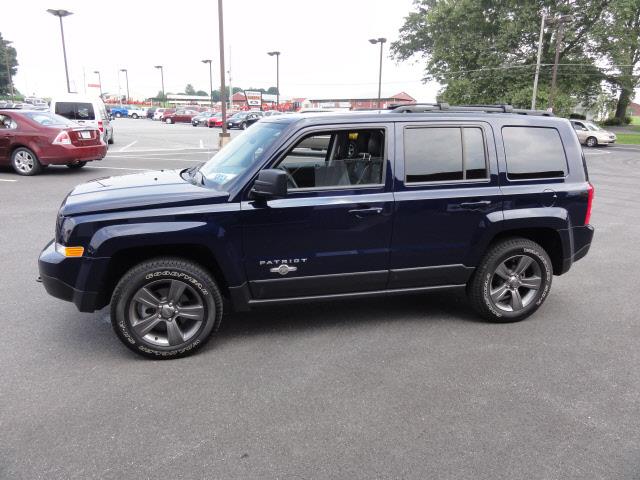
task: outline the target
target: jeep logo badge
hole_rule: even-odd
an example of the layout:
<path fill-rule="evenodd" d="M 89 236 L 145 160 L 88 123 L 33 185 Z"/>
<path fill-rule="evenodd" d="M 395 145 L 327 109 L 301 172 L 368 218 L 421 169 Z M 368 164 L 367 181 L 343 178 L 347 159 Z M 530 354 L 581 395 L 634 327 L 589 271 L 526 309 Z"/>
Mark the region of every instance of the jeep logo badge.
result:
<path fill-rule="evenodd" d="M 283 276 L 288 274 L 289 272 L 298 270 L 296 269 L 298 268 L 294 266 L 290 266 L 286 264 L 281 264 L 280 266 L 273 268 L 270 269 L 270 272 L 274 273 L 278 273 Z"/>

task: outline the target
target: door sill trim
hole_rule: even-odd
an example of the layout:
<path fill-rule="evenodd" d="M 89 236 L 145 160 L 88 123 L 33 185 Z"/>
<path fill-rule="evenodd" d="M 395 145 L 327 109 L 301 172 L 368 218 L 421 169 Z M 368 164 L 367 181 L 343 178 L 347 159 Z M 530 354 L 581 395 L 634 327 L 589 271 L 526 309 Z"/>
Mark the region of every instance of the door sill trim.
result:
<path fill-rule="evenodd" d="M 467 284 L 453 284 L 451 285 L 445 285 L 407 288 L 379 290 L 359 292 L 333 294 L 308 296 L 281 298 L 267 299 L 252 299 L 248 301 L 249 306 L 271 305 L 280 304 L 297 303 L 311 301 L 320 301 L 342 299 L 348 299 L 396 295 L 440 290 L 464 288 Z"/>

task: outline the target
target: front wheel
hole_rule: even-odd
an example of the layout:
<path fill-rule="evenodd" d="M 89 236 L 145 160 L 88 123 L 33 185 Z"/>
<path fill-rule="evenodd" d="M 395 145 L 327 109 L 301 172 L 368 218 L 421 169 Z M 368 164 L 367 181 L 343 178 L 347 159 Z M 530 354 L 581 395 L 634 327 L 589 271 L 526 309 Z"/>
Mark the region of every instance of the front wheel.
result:
<path fill-rule="evenodd" d="M 166 124 L 170 124 L 174 122 L 172 120 L 171 118 L 167 118 L 165 121 Z"/>
<path fill-rule="evenodd" d="M 598 142 L 596 138 L 592 136 L 590 137 L 588 137 L 586 141 L 586 145 L 589 147 L 596 147 L 598 144 Z"/>
<path fill-rule="evenodd" d="M 204 345 L 220 325 L 223 311 L 222 299 L 219 289 L 210 274 L 196 264 L 183 259 L 163 257 L 141 263 L 130 270 L 122 277 L 114 291 L 111 303 L 111 315 L 112 325 L 120 340 L 129 348 L 140 355 L 157 359 L 177 358 L 188 355 Z"/>
<path fill-rule="evenodd" d="M 20 175 L 29 176 L 38 174 L 42 170 L 42 166 L 34 152 L 29 149 L 21 147 L 13 151 L 11 158 L 11 164 L 16 173 Z"/>
<path fill-rule="evenodd" d="M 135 114 L 132 114 L 132 118 L 134 119 L 138 119 L 139 118 L 137 114 L 133 113 Z"/>
<path fill-rule="evenodd" d="M 121 118 L 122 116 L 122 114 L 120 113 L 116 113 L 116 118 Z"/>
<path fill-rule="evenodd" d="M 481 262 L 467 286 L 467 293 L 472 307 L 485 318 L 494 322 L 513 322 L 525 319 L 540 307 L 548 295 L 552 281 L 553 269 L 549 256 L 540 245 L 528 239 L 516 237 L 498 242 L 491 247 Z"/>

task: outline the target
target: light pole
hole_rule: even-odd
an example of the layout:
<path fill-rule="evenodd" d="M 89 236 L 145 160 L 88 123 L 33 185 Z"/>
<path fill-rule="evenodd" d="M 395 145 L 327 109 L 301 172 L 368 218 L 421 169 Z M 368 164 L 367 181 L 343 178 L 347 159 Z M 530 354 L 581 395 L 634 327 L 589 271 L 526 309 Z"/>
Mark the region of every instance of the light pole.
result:
<path fill-rule="evenodd" d="M 375 39 L 369 39 L 369 42 L 374 45 L 378 43 L 380 44 L 380 51 L 379 70 L 378 93 L 378 109 L 382 108 L 381 107 L 381 85 L 382 65 L 383 45 L 388 39 L 382 37 Z"/>
<path fill-rule="evenodd" d="M 220 67 L 221 89 L 221 100 L 222 122 L 222 131 L 220 134 L 219 144 L 222 148 L 229 140 L 230 135 L 227 131 L 226 119 L 226 103 L 225 80 L 224 51 L 224 36 L 223 13 L 223 5 L 222 0 L 218 0 L 218 27 L 219 31 Z"/>
<path fill-rule="evenodd" d="M 557 75 L 560 53 L 560 49 L 564 32 L 564 25 L 574 19 L 571 15 L 563 15 L 550 20 L 549 24 L 556 24 L 558 27 L 556 35 L 556 48 L 552 74 L 552 80 L 549 98 L 549 108 L 553 113 L 556 90 Z"/>
<path fill-rule="evenodd" d="M 538 84 L 541 61 L 542 47 L 544 29 L 546 17 L 546 13 L 543 13 L 541 21 L 540 32 L 538 45 L 537 60 L 533 88 L 531 107 L 532 111 L 536 109 L 536 100 Z"/>
<path fill-rule="evenodd" d="M 163 105 L 164 105 L 166 101 L 164 83 L 163 70 L 163 66 L 161 65 L 157 65 L 153 68 L 159 69 L 161 74 L 161 84 L 163 101 Z"/>
<path fill-rule="evenodd" d="M 53 9 L 48 9 L 47 12 L 55 16 L 59 17 L 61 34 L 63 51 L 64 60 L 66 77 L 67 89 L 68 93 L 71 93 L 69 77 L 65 42 L 63 26 L 62 18 L 67 16 L 72 15 L 72 12 L 66 10 L 60 9 L 57 10 Z"/>
<path fill-rule="evenodd" d="M 101 100 L 103 96 L 103 94 L 101 80 L 101 76 L 99 71 L 94 71 L 95 74 L 97 74 L 99 82 L 100 96 Z"/>
<path fill-rule="evenodd" d="M 210 104 L 212 108 L 213 106 L 213 97 L 212 78 L 212 60 L 210 59 L 209 59 L 202 60 L 202 63 L 209 64 L 210 82 Z"/>
<path fill-rule="evenodd" d="M 128 70 L 126 69 L 120 69 L 120 71 L 125 73 L 126 82 L 127 96 L 127 102 L 125 103 L 129 104 L 130 100 L 129 90 L 128 75 Z"/>
<path fill-rule="evenodd" d="M 279 110 L 279 60 L 280 52 L 278 51 L 267 52 L 269 56 L 276 56 L 276 80 L 277 100 L 277 110 Z"/>

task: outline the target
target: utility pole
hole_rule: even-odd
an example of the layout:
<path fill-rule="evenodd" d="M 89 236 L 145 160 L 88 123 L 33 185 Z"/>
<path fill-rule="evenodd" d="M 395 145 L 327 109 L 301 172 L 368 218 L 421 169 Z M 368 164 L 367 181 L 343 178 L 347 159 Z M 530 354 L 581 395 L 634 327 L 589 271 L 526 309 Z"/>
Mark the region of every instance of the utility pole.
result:
<path fill-rule="evenodd" d="M 276 81 L 277 99 L 276 103 L 277 107 L 277 110 L 279 110 L 279 62 L 279 57 L 281 52 L 277 51 L 268 52 L 269 57 L 270 56 L 276 56 Z"/>
<path fill-rule="evenodd" d="M 541 60 L 543 37 L 544 29 L 546 17 L 546 13 L 542 13 L 540 32 L 538 45 L 537 60 L 533 88 L 531 107 L 532 111 L 536 109 L 536 101 L 538 85 Z"/>
<path fill-rule="evenodd" d="M 232 84 L 231 63 L 231 46 L 229 46 L 229 68 L 227 72 L 229 77 L 229 108 L 233 110 L 233 91 Z"/>
<path fill-rule="evenodd" d="M 125 73 L 126 83 L 127 98 L 127 102 L 125 103 L 129 104 L 130 100 L 129 90 L 128 75 L 128 70 L 126 69 L 121 69 L 120 71 Z"/>
<path fill-rule="evenodd" d="M 68 93 L 71 93 L 68 69 L 65 41 L 63 25 L 62 18 L 67 16 L 72 15 L 72 12 L 65 10 L 59 9 L 61 10 L 48 9 L 47 12 L 55 16 L 59 17 L 61 34 L 63 51 L 64 60 L 66 77 L 67 89 Z"/>
<path fill-rule="evenodd" d="M 163 96 L 162 105 L 164 106 L 166 102 L 165 90 L 164 86 L 163 67 L 162 65 L 157 65 L 153 68 L 159 69 L 161 74 L 161 78 L 162 98 Z"/>
<path fill-rule="evenodd" d="M 381 89 L 382 67 L 383 45 L 388 39 L 381 37 L 376 39 L 371 39 L 368 41 L 372 44 L 376 44 L 379 43 L 380 45 L 379 71 L 378 88 L 378 96 L 377 105 L 379 110 L 381 107 Z"/>
<path fill-rule="evenodd" d="M 555 57 L 552 72 L 552 79 L 549 100 L 549 108 L 553 113 L 554 107 L 554 102 L 556 94 L 557 76 L 558 66 L 560 57 L 560 53 L 565 24 L 574 19 L 571 15 L 563 15 L 554 19 L 553 18 L 553 23 L 558 25 L 556 36 Z"/>
<path fill-rule="evenodd" d="M 221 148 L 229 142 L 230 136 L 227 130 L 226 103 L 225 78 L 224 51 L 224 38 L 223 15 L 223 5 L 222 0 L 218 0 L 218 19 L 220 59 L 221 95 L 222 126 L 222 131 L 219 136 L 219 146 Z"/>
<path fill-rule="evenodd" d="M 101 76 L 99 71 L 94 71 L 95 74 L 97 74 L 99 82 L 100 96 L 101 99 L 103 99 L 103 93 L 101 80 Z"/>
<path fill-rule="evenodd" d="M 212 79 L 212 60 L 208 59 L 204 60 L 202 60 L 202 63 L 209 64 L 210 88 L 210 106 L 213 107 L 213 98 Z"/>

